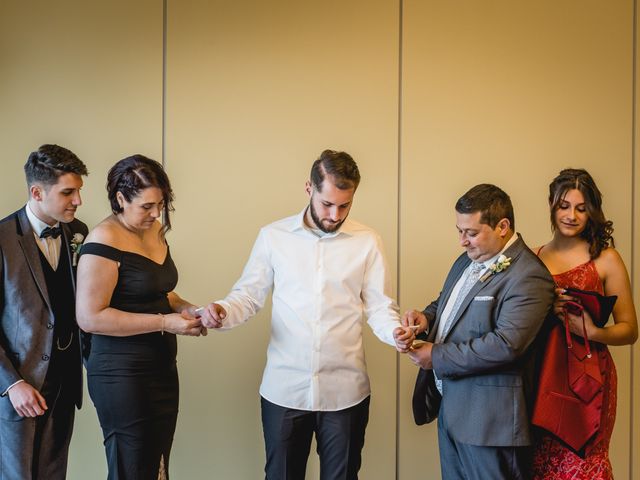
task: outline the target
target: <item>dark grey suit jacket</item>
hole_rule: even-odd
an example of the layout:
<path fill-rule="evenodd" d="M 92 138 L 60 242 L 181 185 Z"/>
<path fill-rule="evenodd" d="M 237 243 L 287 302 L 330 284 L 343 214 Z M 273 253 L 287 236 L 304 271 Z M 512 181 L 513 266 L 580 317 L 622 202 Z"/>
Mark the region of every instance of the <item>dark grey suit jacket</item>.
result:
<path fill-rule="evenodd" d="M 40 391 L 44 382 L 52 352 L 55 319 L 52 311 L 38 248 L 24 207 L 0 221 L 0 392 L 4 392 L 9 386 L 22 379 Z M 69 259 L 68 265 L 72 265 L 71 239 L 76 232 L 86 236 L 88 232 L 87 226 L 77 219 L 67 224 L 61 224 L 62 230 L 61 255 L 67 255 Z M 20 419 L 6 395 L 0 401 L 0 418 L 11 420 Z M 72 373 L 77 379 L 76 406 L 81 407 L 81 360 L 79 355 L 78 366 Z M 71 277 L 75 293 L 75 268 L 71 267 Z"/>
<path fill-rule="evenodd" d="M 519 237 L 504 253 L 512 262 L 506 270 L 490 276 L 473 287 L 463 302 L 443 343 L 435 344 L 432 351 L 433 368 L 443 383 L 442 405 L 438 405 L 432 371 L 420 370 L 414 394 L 414 414 L 417 423 L 422 423 L 430 417 L 445 416 L 449 433 L 456 441 L 471 445 L 500 447 L 525 446 L 531 443 L 530 426 L 533 386 L 533 346 L 535 338 L 554 300 L 554 282 L 546 267 Z M 453 264 L 439 297 L 424 310 L 430 326 L 429 341 L 434 341 L 443 310 L 456 283 L 471 261 L 464 252 Z M 424 398 L 435 399 L 429 412 Z"/>

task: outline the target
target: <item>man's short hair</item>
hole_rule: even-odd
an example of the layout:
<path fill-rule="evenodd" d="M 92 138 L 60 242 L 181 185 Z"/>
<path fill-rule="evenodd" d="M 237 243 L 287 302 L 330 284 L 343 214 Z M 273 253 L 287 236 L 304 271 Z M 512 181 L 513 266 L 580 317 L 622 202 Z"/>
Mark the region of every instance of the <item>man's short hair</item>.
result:
<path fill-rule="evenodd" d="M 341 190 L 357 189 L 360 181 L 360 175 L 358 167 L 356 163 L 348 153 L 340 151 L 328 150 L 324 150 L 319 157 L 314 163 L 311 169 L 310 177 L 313 187 L 320 193 L 326 176 L 330 176 L 336 187 Z"/>
<path fill-rule="evenodd" d="M 513 208 L 510 197 L 501 189 L 494 185 L 490 184 L 480 184 L 473 187 L 457 200 L 455 208 L 458 213 L 467 214 L 481 212 L 481 216 L 480 223 L 487 224 L 494 229 L 498 223 L 504 218 L 509 220 L 511 229 L 515 231 L 515 221 Z"/>
<path fill-rule="evenodd" d="M 84 163 L 71 151 L 63 147 L 52 144 L 46 144 L 39 147 L 37 151 L 32 152 L 24 166 L 27 184 L 30 186 L 37 182 L 50 186 L 55 184 L 60 176 L 69 173 L 73 173 L 82 176 L 88 175 L 88 170 Z"/>

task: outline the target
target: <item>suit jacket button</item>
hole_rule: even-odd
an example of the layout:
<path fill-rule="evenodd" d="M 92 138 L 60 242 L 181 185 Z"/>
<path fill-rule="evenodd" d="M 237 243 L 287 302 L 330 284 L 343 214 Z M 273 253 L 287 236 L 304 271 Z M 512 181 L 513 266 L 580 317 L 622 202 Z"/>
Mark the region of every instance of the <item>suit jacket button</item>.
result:
<path fill-rule="evenodd" d="M 51 329 L 53 328 L 53 324 L 49 323 L 47 325 L 47 329 Z"/>
<path fill-rule="evenodd" d="M 50 357 L 48 355 L 44 354 L 45 355 L 41 355 L 43 356 L 41 357 L 43 361 L 48 361 Z"/>

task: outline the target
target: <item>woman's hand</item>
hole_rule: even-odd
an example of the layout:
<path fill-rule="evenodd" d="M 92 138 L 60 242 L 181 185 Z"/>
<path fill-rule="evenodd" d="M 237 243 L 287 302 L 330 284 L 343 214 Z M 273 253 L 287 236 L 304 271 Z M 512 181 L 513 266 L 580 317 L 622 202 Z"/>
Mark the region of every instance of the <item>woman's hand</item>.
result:
<path fill-rule="evenodd" d="M 566 290 L 562 288 L 556 288 L 556 299 L 553 305 L 555 315 L 562 321 L 564 322 L 565 314 L 569 324 L 569 329 L 572 334 L 579 336 L 583 336 L 586 330 L 587 336 L 590 340 L 597 329 L 589 312 L 585 309 L 582 310 L 582 314 L 571 313 L 571 306 L 566 304 L 569 302 L 579 303 L 578 299 L 569 295 L 566 295 Z M 584 331 L 583 328 L 583 315 L 584 317 Z"/>
<path fill-rule="evenodd" d="M 199 336 L 203 334 L 202 332 L 203 328 L 201 321 L 190 314 L 188 310 L 184 310 L 182 313 L 178 314 L 179 313 L 163 314 L 163 321 L 164 322 L 163 329 L 164 331 L 178 335 L 195 336 Z"/>
<path fill-rule="evenodd" d="M 556 297 L 553 304 L 553 309 L 556 316 L 562 320 L 564 312 L 564 307 L 567 301 L 576 301 L 575 298 L 565 294 L 566 290 L 563 288 L 556 288 L 555 291 Z"/>

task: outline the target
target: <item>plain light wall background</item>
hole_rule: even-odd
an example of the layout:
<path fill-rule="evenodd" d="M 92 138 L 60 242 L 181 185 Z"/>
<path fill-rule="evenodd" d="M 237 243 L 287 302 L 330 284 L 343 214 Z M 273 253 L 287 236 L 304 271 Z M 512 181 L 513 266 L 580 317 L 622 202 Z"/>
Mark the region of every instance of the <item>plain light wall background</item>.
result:
<path fill-rule="evenodd" d="M 181 276 L 177 291 L 196 304 L 224 296 L 240 273 L 261 225 L 302 210 L 307 201 L 303 188 L 311 163 L 324 148 L 345 149 L 359 162 L 363 177 L 351 215 L 382 233 L 402 310 L 422 307 L 437 295 L 450 265 L 459 252 L 453 216 L 454 200 L 474 183 L 491 182 L 502 186 L 515 201 L 517 229 L 532 247 L 550 238 L 545 188 L 563 166 L 583 166 L 592 172 L 605 196 L 605 212 L 614 221 L 617 246 L 634 276 L 637 303 L 639 216 L 637 163 L 635 1 L 514 2 L 502 0 L 448 2 L 431 0 L 208 2 L 203 0 L 110 2 L 0 0 L 0 143 L 3 147 L 0 198 L 3 216 L 22 206 L 27 197 L 21 168 L 29 152 L 42 143 L 58 143 L 74 150 L 89 166 L 79 217 L 92 227 L 109 213 L 104 187 L 107 169 L 121 157 L 139 152 L 165 162 L 177 196 L 174 228 L 168 239 Z M 268 307 L 245 326 L 199 339 L 180 339 L 181 408 L 171 464 L 173 479 L 261 479 L 264 459 L 258 392 L 269 332 Z M 415 427 L 410 416 L 410 398 L 416 368 L 368 333 L 365 343 L 373 393 L 361 479 L 402 478 L 439 478 L 436 426 Z M 637 388 L 640 368 L 638 347 L 612 347 L 619 375 L 618 417 L 611 448 L 616 478 L 632 478 L 640 479 L 640 464 L 630 448 L 640 445 Z M 70 459 L 69 479 L 105 478 L 106 468 L 95 410 L 87 394 L 85 406 L 78 414 Z M 311 453 L 308 478 L 317 478 L 317 461 Z"/>

